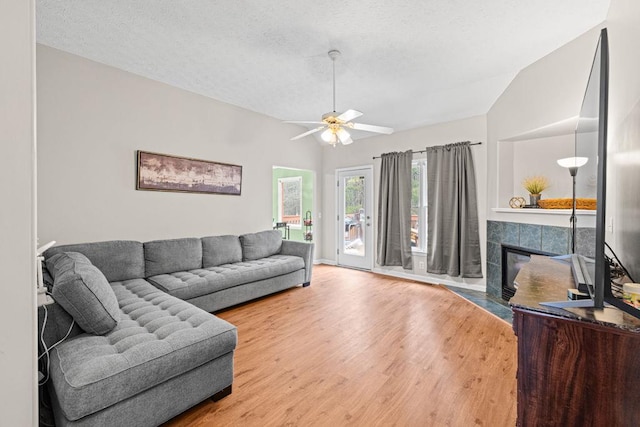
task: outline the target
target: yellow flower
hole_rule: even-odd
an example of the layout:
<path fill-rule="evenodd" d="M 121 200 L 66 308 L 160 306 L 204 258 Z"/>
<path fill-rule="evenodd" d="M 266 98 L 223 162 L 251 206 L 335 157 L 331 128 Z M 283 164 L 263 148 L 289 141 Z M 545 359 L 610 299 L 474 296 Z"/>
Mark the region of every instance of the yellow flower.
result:
<path fill-rule="evenodd" d="M 532 176 L 524 179 L 522 183 L 523 187 L 531 194 L 539 194 L 550 186 L 548 181 L 546 177 L 542 176 Z"/>

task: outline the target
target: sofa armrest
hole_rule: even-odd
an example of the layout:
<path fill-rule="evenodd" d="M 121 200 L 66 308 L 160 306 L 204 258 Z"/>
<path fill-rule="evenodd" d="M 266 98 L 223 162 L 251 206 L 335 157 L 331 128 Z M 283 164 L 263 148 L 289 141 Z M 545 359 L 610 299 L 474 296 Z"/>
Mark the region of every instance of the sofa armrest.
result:
<path fill-rule="evenodd" d="M 305 265 L 305 284 L 310 283 L 313 263 L 313 258 L 314 244 L 310 243 L 287 240 L 282 240 L 281 255 L 291 255 L 303 258 Z"/>

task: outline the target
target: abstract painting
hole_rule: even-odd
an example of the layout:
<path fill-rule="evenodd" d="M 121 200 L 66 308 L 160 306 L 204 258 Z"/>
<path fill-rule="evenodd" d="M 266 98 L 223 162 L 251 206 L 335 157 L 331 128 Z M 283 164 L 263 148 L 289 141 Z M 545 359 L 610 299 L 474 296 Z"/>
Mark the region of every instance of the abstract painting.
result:
<path fill-rule="evenodd" d="M 137 151 L 137 181 L 136 190 L 168 191 L 240 195 L 242 182 L 242 166 L 156 153 Z"/>

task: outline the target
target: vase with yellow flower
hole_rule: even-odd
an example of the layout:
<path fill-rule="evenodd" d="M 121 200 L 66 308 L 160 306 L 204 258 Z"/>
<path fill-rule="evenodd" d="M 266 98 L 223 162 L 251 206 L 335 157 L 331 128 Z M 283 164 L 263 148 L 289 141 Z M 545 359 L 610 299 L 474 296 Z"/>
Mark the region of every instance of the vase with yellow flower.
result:
<path fill-rule="evenodd" d="M 542 192 L 549 187 L 549 183 L 546 177 L 542 176 L 531 176 L 524 179 L 522 183 L 523 187 L 529 192 L 530 207 L 538 207 L 538 203 L 541 197 Z"/>

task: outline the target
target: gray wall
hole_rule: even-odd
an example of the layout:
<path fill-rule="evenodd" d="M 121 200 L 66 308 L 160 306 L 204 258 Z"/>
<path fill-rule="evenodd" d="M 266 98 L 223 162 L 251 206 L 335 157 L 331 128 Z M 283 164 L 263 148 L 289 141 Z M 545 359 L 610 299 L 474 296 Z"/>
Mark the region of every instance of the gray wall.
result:
<path fill-rule="evenodd" d="M 321 159 L 321 146 L 312 138 L 291 142 L 289 138 L 301 132 L 299 127 L 283 124 L 278 120 L 179 89 L 48 47 L 37 45 L 39 157 L 39 227 L 41 239 L 64 243 L 120 239 L 142 240 L 250 232 L 272 228 L 272 165 L 319 171 Z M 135 191 L 136 163 L 135 150 L 142 150 L 243 165 L 242 195 L 238 196 L 141 191 Z M 322 190 L 319 183 L 314 187 L 317 195 Z"/>
<path fill-rule="evenodd" d="M 1 293 L 3 303 L 0 312 L 0 407 L 0 424 L 8 426 L 37 426 L 36 347 L 35 295 L 35 118 L 34 55 L 34 2 L 30 0 L 9 0 L 0 3 L 0 51 L 3 55 L 0 76 L 0 145 L 2 149 L 2 166 L 0 170 L 0 196 L 3 202 L 0 217 L 0 269 L 2 273 Z"/>

